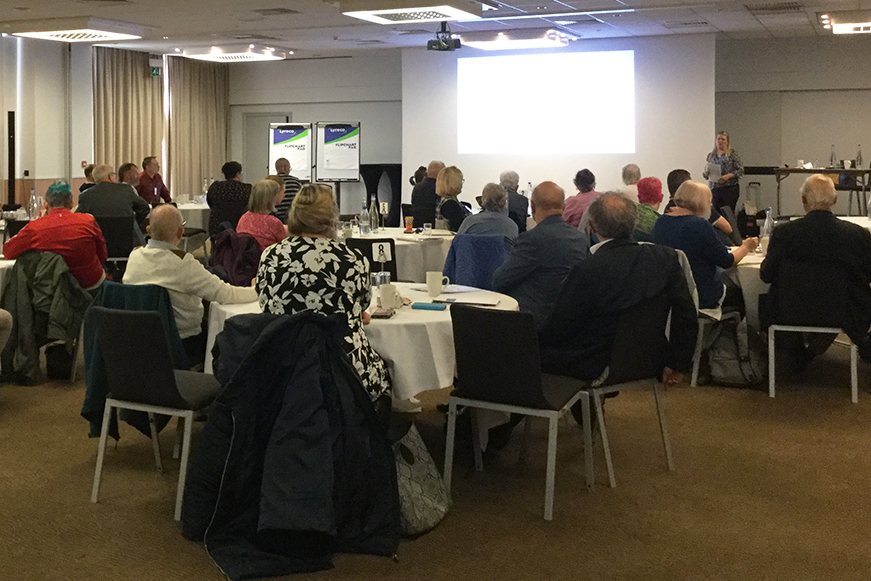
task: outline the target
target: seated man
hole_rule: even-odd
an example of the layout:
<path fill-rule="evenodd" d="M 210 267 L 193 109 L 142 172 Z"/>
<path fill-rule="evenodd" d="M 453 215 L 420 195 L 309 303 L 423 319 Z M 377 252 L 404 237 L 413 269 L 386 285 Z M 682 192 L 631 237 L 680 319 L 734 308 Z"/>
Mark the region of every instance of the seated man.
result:
<path fill-rule="evenodd" d="M 95 167 L 92 173 L 96 185 L 80 194 L 76 213 L 88 213 L 97 218 L 134 216 L 133 235 L 134 245 L 140 245 L 144 243 L 141 227 L 149 213 L 150 207 L 146 201 L 138 195 L 130 185 L 125 183 L 117 183 L 116 174 L 111 166 L 103 164 Z"/>
<path fill-rule="evenodd" d="M 519 233 L 524 233 L 527 229 L 527 221 L 529 201 L 525 196 L 518 193 L 519 181 L 519 176 L 516 171 L 509 170 L 500 173 L 500 185 L 506 190 L 508 198 L 508 217 L 517 224 Z"/>
<path fill-rule="evenodd" d="M 760 278 L 772 286 L 762 306 L 763 325 L 777 323 L 797 325 L 841 327 L 857 346 L 864 359 L 871 360 L 871 346 L 868 339 L 871 319 L 871 234 L 864 228 L 837 218 L 831 210 L 838 198 L 832 180 L 821 174 L 813 174 L 806 179 L 801 189 L 801 198 L 807 216 L 776 227 L 771 236 L 766 257 L 761 266 Z M 835 338 L 830 335 L 808 334 L 808 346 L 796 335 L 778 333 L 777 348 L 786 350 L 791 363 L 799 369 L 815 355 L 823 352 Z"/>
<path fill-rule="evenodd" d="M 631 237 L 636 225 L 636 205 L 622 193 L 610 192 L 598 197 L 589 207 L 591 228 L 600 241 L 590 249 L 591 256 L 574 267 L 563 285 L 550 316 L 539 332 L 542 371 L 587 380 L 597 379 L 609 364 L 611 347 L 620 313 L 625 310 L 653 297 L 668 295 L 671 307 L 671 322 L 668 354 L 665 361 L 663 383 L 679 383 L 683 373 L 691 369 L 697 331 L 697 313 L 675 251 L 665 246 L 637 243 Z"/>
<path fill-rule="evenodd" d="M 440 161 L 432 160 L 427 167 L 426 177 L 414 186 L 411 197 L 412 211 L 414 217 L 413 224 L 415 228 L 422 228 L 424 223 L 435 224 L 436 208 L 440 200 L 435 189 L 436 183 L 436 179 L 440 171 L 445 168 L 445 164 Z"/>
<path fill-rule="evenodd" d="M 148 156 L 143 159 L 142 165 L 143 171 L 139 174 L 135 184 L 131 183 L 141 197 L 152 206 L 156 206 L 163 202 L 168 203 L 172 202 L 170 194 L 159 173 L 160 169 L 160 165 L 156 157 L 152 156 Z"/>
<path fill-rule="evenodd" d="M 70 272 L 82 288 L 88 291 L 95 291 L 106 278 L 102 265 L 108 259 L 107 248 L 102 233 L 93 216 L 85 214 L 75 214 L 71 213 L 72 203 L 72 193 L 69 185 L 64 182 L 57 182 L 49 186 L 45 196 L 44 207 L 46 215 L 28 224 L 5 244 L 3 248 L 4 258 L 15 259 L 25 252 L 33 250 L 60 254 L 69 267 Z"/>
<path fill-rule="evenodd" d="M 191 365 L 203 362 L 205 357 L 206 334 L 202 327 L 204 311 L 203 300 L 221 303 L 241 303 L 257 301 L 257 294 L 253 287 L 234 287 L 222 281 L 216 276 L 208 272 L 203 265 L 190 254 L 186 254 L 176 247 L 184 235 L 184 222 L 180 212 L 173 205 L 165 204 L 153 209 L 148 230 L 151 237 L 146 247 L 138 248 L 131 253 L 123 280 L 127 284 L 154 284 L 165 288 L 169 291 L 178 330 Z"/>
<path fill-rule="evenodd" d="M 521 309 L 532 312 L 538 325 L 542 323 L 550 312 L 563 281 L 572 267 L 579 263 L 587 256 L 588 248 L 587 238 L 564 221 L 562 215 L 565 197 L 564 192 L 556 183 L 548 181 L 535 186 L 531 199 L 532 215 L 537 227 L 518 236 L 515 245 L 506 261 L 493 275 L 493 286 L 496 291 L 510 295 L 518 301 Z"/>
<path fill-rule="evenodd" d="M 482 211 L 475 215 L 470 216 L 464 219 L 457 233 L 461 234 L 486 235 L 503 235 L 509 245 L 513 244 L 518 235 L 518 226 L 505 212 L 508 201 L 507 192 L 503 186 L 493 183 L 489 183 L 484 186 L 481 198 Z"/>

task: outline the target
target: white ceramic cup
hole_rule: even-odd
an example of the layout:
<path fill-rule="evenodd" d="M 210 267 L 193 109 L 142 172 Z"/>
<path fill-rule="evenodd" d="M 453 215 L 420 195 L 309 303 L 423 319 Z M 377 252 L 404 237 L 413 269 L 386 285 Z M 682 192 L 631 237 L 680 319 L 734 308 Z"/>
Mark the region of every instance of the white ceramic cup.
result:
<path fill-rule="evenodd" d="M 769 237 L 767 236 L 760 236 L 759 241 L 759 248 L 761 248 L 761 253 L 763 256 L 767 254 L 767 250 L 769 243 Z"/>
<path fill-rule="evenodd" d="M 443 276 L 441 272 L 437 271 L 429 271 L 426 275 L 426 282 L 428 295 L 432 298 L 436 298 L 442 293 L 444 286 L 450 284 L 450 280 L 447 276 Z"/>
<path fill-rule="evenodd" d="M 381 308 L 386 309 L 399 309 L 402 305 L 402 298 L 395 284 L 389 283 L 381 284 L 378 288 L 381 301 Z"/>

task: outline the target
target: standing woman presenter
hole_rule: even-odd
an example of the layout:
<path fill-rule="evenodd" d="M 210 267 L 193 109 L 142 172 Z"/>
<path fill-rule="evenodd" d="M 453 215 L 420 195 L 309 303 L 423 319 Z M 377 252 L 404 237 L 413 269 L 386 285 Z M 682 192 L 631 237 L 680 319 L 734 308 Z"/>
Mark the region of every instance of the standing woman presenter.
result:
<path fill-rule="evenodd" d="M 713 206 L 719 210 L 722 206 L 729 206 L 734 213 L 740 192 L 739 187 L 739 180 L 744 174 L 743 163 L 735 150 L 731 148 L 729 133 L 722 131 L 717 133 L 714 149 L 708 154 L 706 160 L 707 164 L 702 176 L 709 181 L 713 197 Z"/>

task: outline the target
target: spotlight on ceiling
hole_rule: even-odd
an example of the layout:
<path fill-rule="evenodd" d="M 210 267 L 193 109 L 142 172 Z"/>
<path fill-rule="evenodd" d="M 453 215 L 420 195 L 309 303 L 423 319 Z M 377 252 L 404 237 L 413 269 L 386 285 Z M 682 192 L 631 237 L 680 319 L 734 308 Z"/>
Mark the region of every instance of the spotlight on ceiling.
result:
<path fill-rule="evenodd" d="M 138 39 L 142 37 L 143 27 L 129 23 L 89 17 L 75 17 L 35 20 L 22 20 L 3 23 L 0 27 L 3 31 L 17 36 L 65 42 L 87 42 L 91 43 Z"/>
<path fill-rule="evenodd" d="M 456 20 L 467 20 L 480 19 L 482 14 L 482 3 L 471 0 L 341 0 L 340 9 L 344 15 L 380 24 L 391 24 L 433 22 Z"/>
<path fill-rule="evenodd" d="M 226 63 L 239 62 L 270 61 L 285 60 L 288 54 L 292 55 L 294 51 L 279 50 L 275 48 L 252 44 L 246 45 L 218 46 L 183 49 L 181 56 L 194 59 L 215 62 L 222 62 Z"/>

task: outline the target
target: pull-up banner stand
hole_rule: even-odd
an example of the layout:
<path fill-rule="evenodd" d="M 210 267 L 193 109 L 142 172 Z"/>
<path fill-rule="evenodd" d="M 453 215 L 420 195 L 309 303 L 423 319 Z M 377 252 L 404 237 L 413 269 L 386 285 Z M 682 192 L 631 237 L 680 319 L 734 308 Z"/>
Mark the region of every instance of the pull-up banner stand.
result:
<path fill-rule="evenodd" d="M 317 148 L 315 175 L 317 181 L 341 182 L 346 181 L 359 181 L 360 163 L 360 123 L 332 123 L 316 122 L 317 134 L 316 138 Z"/>
<path fill-rule="evenodd" d="M 270 171 L 275 168 L 275 162 L 280 158 L 287 158 L 291 165 L 291 174 L 302 181 L 311 181 L 312 155 L 312 136 L 311 123 L 278 124 L 272 122 L 269 133 L 269 163 Z"/>

